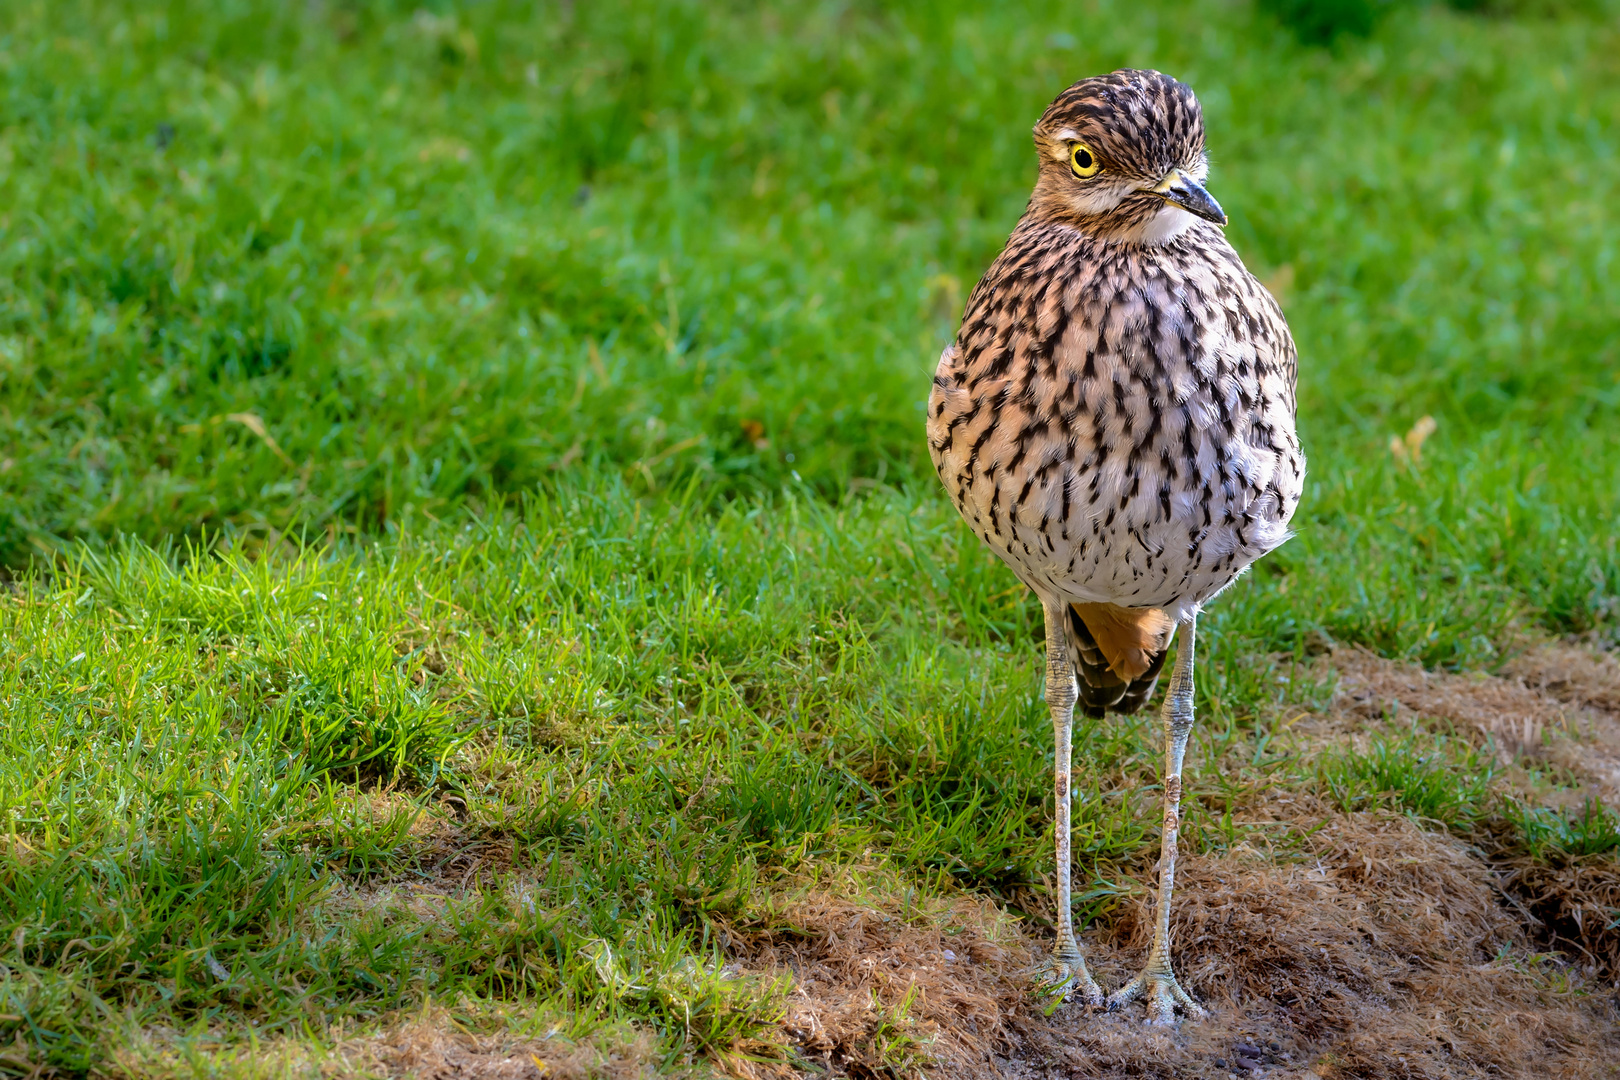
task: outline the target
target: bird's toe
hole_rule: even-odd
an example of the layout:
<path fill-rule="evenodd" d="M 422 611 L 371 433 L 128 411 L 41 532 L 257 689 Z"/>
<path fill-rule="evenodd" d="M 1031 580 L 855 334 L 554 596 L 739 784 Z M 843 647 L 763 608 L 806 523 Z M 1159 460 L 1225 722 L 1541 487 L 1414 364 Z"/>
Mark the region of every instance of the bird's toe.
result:
<path fill-rule="evenodd" d="M 1101 988 L 1091 976 L 1082 959 L 1054 957 L 1041 969 L 1036 982 L 1036 993 L 1047 1003 L 1049 1014 L 1072 998 L 1093 1009 L 1102 1009 L 1105 1000 Z"/>
<path fill-rule="evenodd" d="M 1139 997 L 1145 997 L 1149 1022 L 1168 1026 L 1176 1022 L 1176 1009 L 1181 1009 L 1189 1019 L 1205 1019 L 1210 1014 L 1184 990 L 1172 972 L 1145 971 L 1106 1000 L 1109 1011 L 1118 1011 Z"/>

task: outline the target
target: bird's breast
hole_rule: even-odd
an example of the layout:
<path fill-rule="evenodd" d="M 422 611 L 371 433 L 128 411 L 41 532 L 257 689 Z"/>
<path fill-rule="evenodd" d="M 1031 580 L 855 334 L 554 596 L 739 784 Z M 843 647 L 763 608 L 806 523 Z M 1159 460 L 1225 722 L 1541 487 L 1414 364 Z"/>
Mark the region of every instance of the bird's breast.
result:
<path fill-rule="evenodd" d="M 1292 343 L 1280 313 L 1236 261 L 1205 257 L 1131 266 L 1115 256 L 1093 253 L 1089 261 L 1035 260 L 1048 276 L 1011 271 L 1000 259 L 974 294 L 957 340 L 941 357 L 928 407 L 929 444 L 943 482 L 971 527 L 1028 582 L 1091 601 L 1160 606 L 1176 595 L 1212 594 L 1255 558 L 1282 542 L 1302 485 L 1304 463 L 1294 431 Z"/>

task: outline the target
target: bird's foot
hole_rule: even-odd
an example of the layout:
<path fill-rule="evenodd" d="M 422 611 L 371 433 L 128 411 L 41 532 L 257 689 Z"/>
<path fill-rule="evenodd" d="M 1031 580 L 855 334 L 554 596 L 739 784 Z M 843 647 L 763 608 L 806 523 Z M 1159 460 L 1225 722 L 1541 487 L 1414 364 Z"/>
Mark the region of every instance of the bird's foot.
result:
<path fill-rule="evenodd" d="M 1101 1009 L 1104 1004 L 1104 996 L 1100 987 L 1090 974 L 1082 957 L 1076 953 L 1072 955 L 1055 954 L 1041 969 L 1036 980 L 1036 993 L 1046 1004 L 1046 1011 L 1049 1015 L 1066 1002 L 1071 994 L 1078 994 L 1084 1004 L 1094 1009 Z"/>
<path fill-rule="evenodd" d="M 1179 984 L 1174 974 L 1167 967 L 1163 972 L 1149 968 L 1108 998 L 1107 1006 L 1110 1011 L 1117 1010 L 1138 997 L 1146 996 L 1150 1023 L 1162 1024 L 1174 1024 L 1176 1007 L 1180 1006 L 1191 1019 L 1204 1019 L 1210 1014 L 1194 1000 Z"/>

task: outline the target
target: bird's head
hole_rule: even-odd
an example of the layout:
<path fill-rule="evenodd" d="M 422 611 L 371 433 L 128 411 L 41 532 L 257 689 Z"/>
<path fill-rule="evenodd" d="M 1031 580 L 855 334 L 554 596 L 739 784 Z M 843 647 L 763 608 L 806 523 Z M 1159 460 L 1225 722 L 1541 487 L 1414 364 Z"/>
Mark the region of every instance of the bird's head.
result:
<path fill-rule="evenodd" d="M 1209 171 L 1201 109 L 1189 86 L 1152 70 L 1123 70 L 1078 81 L 1062 93 L 1047 109 L 1033 129 L 1041 174 L 1031 200 L 1031 212 L 1041 217 L 1068 222 L 1095 236 L 1146 244 L 1161 244 L 1177 237 L 1200 218 L 1224 225 L 1227 219 L 1220 206 L 1202 185 Z"/>

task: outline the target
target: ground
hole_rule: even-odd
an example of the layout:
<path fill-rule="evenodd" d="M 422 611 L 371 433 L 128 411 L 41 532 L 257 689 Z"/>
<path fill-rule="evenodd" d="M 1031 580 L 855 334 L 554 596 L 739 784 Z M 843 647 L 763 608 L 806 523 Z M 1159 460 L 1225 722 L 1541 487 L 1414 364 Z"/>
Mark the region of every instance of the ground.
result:
<path fill-rule="evenodd" d="M 1620 902 L 1620 871 L 1612 859 L 1572 858 L 1548 866 L 1486 840 L 1472 843 L 1388 809 L 1345 812 L 1330 801 L 1271 785 L 1255 788 L 1231 807 L 1253 831 L 1243 844 L 1189 858 L 1180 871 L 1174 923 L 1181 977 L 1213 1012 L 1209 1020 L 1156 1030 L 1134 1011 L 1108 1016 L 1070 1005 L 1051 1013 L 1030 991 L 1050 935 L 985 898 L 931 896 L 877 865 L 805 868 L 762 885 L 744 913 L 719 921 L 728 976 L 786 990 L 778 1019 L 717 1061 L 740 1077 L 803 1074 L 1053 1077 L 1112 1075 L 1187 1076 L 1607 1076 L 1620 1054 L 1620 996 L 1613 991 L 1620 940 L 1612 916 Z M 1502 755 L 1516 773 L 1565 762 L 1583 794 L 1614 798 L 1620 670 L 1613 657 L 1571 644 L 1547 644 L 1525 653 L 1504 676 L 1439 676 L 1347 648 L 1320 658 L 1339 686 L 1322 710 L 1290 717 L 1275 753 L 1309 760 L 1338 746 L 1411 732 L 1418 718 L 1488 735 L 1529 718 L 1538 725 L 1533 745 Z M 296 1040 L 255 1050 L 249 1060 L 339 1075 L 407 1074 L 434 1077 L 642 1076 L 654 1069 L 655 1045 L 633 1027 L 585 1043 L 558 1037 L 562 1021 L 538 1038 L 499 1033 L 499 1010 L 464 1002 L 429 1006 L 333 1041 L 317 1058 Z M 452 813 L 439 813 L 414 825 L 416 874 L 360 889 L 345 900 L 369 908 L 408 907 L 432 921 L 445 900 L 541 887 L 505 847 L 476 843 Z M 1086 943 L 1098 976 L 1109 986 L 1135 972 L 1151 943 L 1152 893 L 1139 890 Z M 122 1062 L 133 1074 L 166 1068 L 163 1036 L 126 1051 Z"/>
<path fill-rule="evenodd" d="M 1613 918 L 1620 882 L 1612 861 L 1573 860 L 1556 871 L 1525 872 L 1529 864 L 1388 813 L 1352 812 L 1272 788 L 1233 808 L 1257 821 L 1309 830 L 1309 839 L 1280 859 L 1277 849 L 1246 844 L 1178 866 L 1178 901 L 1173 917 L 1181 977 L 1213 1011 L 1212 1018 L 1168 1032 L 1151 1030 L 1139 1015 L 1096 1015 L 1072 1006 L 1049 1018 L 1028 993 L 1030 972 L 1044 952 L 1042 939 L 971 903 L 914 915 L 811 888 L 785 907 L 793 933 L 769 935 L 752 962 L 793 971 L 797 987 L 785 1026 L 795 1042 L 830 1063 L 879 1071 L 884 1009 L 910 991 L 911 1037 L 928 1039 L 936 1075 L 1032 1077 L 1110 1075 L 1220 1076 L 1239 1060 L 1235 1047 L 1254 1047 L 1260 1066 L 1242 1074 L 1282 1076 L 1612 1076 L 1620 1039 L 1620 999 L 1611 990 L 1620 944 Z M 1513 664 L 1519 677 L 1440 677 L 1349 649 L 1324 660 L 1341 675 L 1340 691 L 1323 714 L 1296 717 L 1279 751 L 1311 758 L 1332 747 L 1370 738 L 1369 714 L 1400 730 L 1415 716 L 1442 718 L 1488 733 L 1531 720 L 1540 726 L 1526 762 L 1567 761 L 1589 794 L 1615 798 L 1616 711 L 1620 669 L 1612 657 L 1569 646 L 1546 646 Z M 1138 970 L 1152 940 L 1152 893 L 1141 892 L 1109 930 L 1088 940 L 1095 970 L 1106 985 L 1116 985 Z"/>
<path fill-rule="evenodd" d="M 795 5 L 42 0 L 0 7 L 0 1074 L 76 1076 L 1058 1076 L 1250 1074 L 1339 1076 L 1613 1076 L 1620 897 L 1620 397 L 1616 203 L 1620 196 L 1620 14 L 1608 0 L 1403 3 L 1323 46 L 1284 25 L 1295 5 L 1229 0 Z M 1051 761 L 1036 604 L 960 522 L 930 471 L 921 429 L 928 376 L 971 287 L 1016 222 L 1034 175 L 1028 125 L 1070 80 L 1129 64 L 1182 76 L 1204 103 L 1217 195 L 1236 249 L 1279 298 L 1301 348 L 1300 429 L 1312 464 L 1295 532 L 1204 614 L 1175 923 L 1183 980 L 1215 1016 L 1165 1031 L 1067 1006 L 1047 1014 L 1027 985 L 1051 938 Z M 1095 968 L 1112 987 L 1141 960 L 1158 836 L 1155 721 L 1149 713 L 1076 726 L 1075 913 Z"/>

